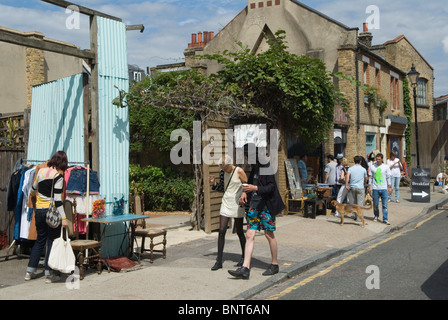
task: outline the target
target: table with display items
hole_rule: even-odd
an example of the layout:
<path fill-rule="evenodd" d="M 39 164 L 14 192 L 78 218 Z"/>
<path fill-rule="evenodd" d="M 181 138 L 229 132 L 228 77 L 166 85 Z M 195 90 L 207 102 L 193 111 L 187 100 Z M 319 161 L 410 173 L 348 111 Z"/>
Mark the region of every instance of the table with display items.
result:
<path fill-rule="evenodd" d="M 128 239 L 128 252 L 126 252 L 125 256 L 128 256 L 132 254 L 132 248 L 135 231 L 136 221 L 140 219 L 145 219 L 149 217 L 145 215 L 131 214 L 125 214 L 121 215 L 107 215 L 101 218 L 85 218 L 81 220 L 90 223 L 97 223 L 105 226 L 101 232 L 101 241 L 105 236 L 107 227 L 114 224 L 123 223 L 127 229 L 122 233 L 123 235 L 120 246 L 120 250 L 122 250 L 123 244 L 126 239 Z M 108 253 L 110 253 L 110 250 L 102 250 Z M 106 264 L 109 270 L 110 272 L 109 266 Z M 108 254 L 109 259 L 111 254 Z M 118 236 L 115 234 L 111 236 Z"/>

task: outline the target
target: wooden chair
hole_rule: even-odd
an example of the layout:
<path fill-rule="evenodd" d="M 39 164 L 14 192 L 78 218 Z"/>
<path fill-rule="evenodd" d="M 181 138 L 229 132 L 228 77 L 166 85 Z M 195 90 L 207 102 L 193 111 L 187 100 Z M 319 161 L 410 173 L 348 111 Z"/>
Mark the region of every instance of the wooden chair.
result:
<path fill-rule="evenodd" d="M 75 238 L 75 240 L 70 241 L 73 251 L 77 252 L 77 262 L 80 272 L 80 280 L 83 280 L 84 276 L 84 262 L 87 260 L 91 265 L 95 258 L 97 260 L 96 265 L 98 274 L 101 274 L 102 270 L 101 252 L 102 242 L 94 240 L 87 240 L 79 239 L 79 234 L 77 224 L 76 199 L 73 203 L 66 199 L 63 204 L 64 205 L 64 209 L 69 225 L 68 232 L 69 230 L 69 236 Z M 87 252 L 87 255 L 84 253 Z"/>
<path fill-rule="evenodd" d="M 167 231 L 164 229 L 151 228 L 147 228 L 146 223 L 146 219 L 141 219 L 136 222 L 136 226 L 134 234 L 133 242 L 137 236 L 141 238 L 140 252 L 136 252 L 140 257 L 145 256 L 149 256 L 150 263 L 153 263 L 154 257 L 154 252 L 158 252 L 162 254 L 163 259 L 166 259 L 166 239 Z M 134 214 L 138 214 L 145 215 L 144 204 L 144 199 L 143 195 L 135 195 L 131 198 L 132 211 Z M 145 249 L 145 241 L 146 237 L 150 239 L 149 249 Z M 162 241 L 154 244 L 154 238 L 158 237 L 162 237 Z M 154 249 L 154 247 L 162 244 L 162 249 L 158 250 Z"/>
<path fill-rule="evenodd" d="M 292 192 L 288 189 L 286 192 L 285 198 L 286 210 L 286 214 L 303 212 L 304 208 L 305 200 L 307 200 L 307 197 L 302 194 L 301 196 L 294 198 Z M 295 203 L 295 204 L 299 204 L 297 210 L 291 205 Z"/>

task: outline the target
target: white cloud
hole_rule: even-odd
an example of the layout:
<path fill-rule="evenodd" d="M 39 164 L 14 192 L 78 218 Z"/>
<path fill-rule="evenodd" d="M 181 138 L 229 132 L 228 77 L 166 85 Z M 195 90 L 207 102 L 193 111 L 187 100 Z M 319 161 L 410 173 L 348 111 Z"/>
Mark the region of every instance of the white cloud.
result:
<path fill-rule="evenodd" d="M 73 2 L 123 19 L 125 24 L 144 24 L 145 32 L 132 31 L 128 32 L 128 62 L 143 67 L 178 62 L 184 58 L 183 51 L 191 40 L 191 34 L 201 31 L 212 31 L 216 34 L 236 16 L 247 4 L 247 0 L 197 0 L 193 1 L 177 0 L 78 0 Z M 435 93 L 441 95 L 448 91 L 448 87 L 441 87 L 444 74 L 448 74 L 446 59 L 448 52 L 448 27 L 445 23 L 448 10 L 445 0 L 428 0 L 424 2 L 416 0 L 374 0 L 299 0 L 309 6 L 350 27 L 358 27 L 362 32 L 362 25 L 369 16 L 365 9 L 372 4 L 380 9 L 380 30 L 371 30 L 374 37 L 373 44 L 379 44 L 404 34 L 435 69 L 436 84 Z M 87 49 L 89 45 L 89 31 L 88 18 L 81 14 L 81 28 L 77 30 L 69 30 L 64 26 L 67 15 L 63 9 L 39 1 L 19 0 L 0 0 L 0 20 L 2 26 L 25 31 L 37 30 L 46 36 L 78 45 Z"/>
<path fill-rule="evenodd" d="M 447 55 L 448 53 L 448 36 L 446 37 L 442 40 L 442 42 L 444 47 L 444 51 Z"/>

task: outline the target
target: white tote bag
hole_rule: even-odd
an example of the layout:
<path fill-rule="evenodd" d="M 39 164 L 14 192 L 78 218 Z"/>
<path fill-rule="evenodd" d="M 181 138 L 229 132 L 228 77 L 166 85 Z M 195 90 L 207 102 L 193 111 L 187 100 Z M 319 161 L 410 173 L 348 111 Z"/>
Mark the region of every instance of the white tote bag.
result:
<path fill-rule="evenodd" d="M 74 253 L 70 243 L 70 240 L 67 236 L 67 240 L 64 240 L 63 235 L 63 231 L 66 228 L 61 227 L 61 236 L 53 241 L 53 243 L 49 257 L 48 264 L 51 269 L 59 271 L 63 273 L 72 273 L 75 269 L 75 263 L 76 261 Z"/>

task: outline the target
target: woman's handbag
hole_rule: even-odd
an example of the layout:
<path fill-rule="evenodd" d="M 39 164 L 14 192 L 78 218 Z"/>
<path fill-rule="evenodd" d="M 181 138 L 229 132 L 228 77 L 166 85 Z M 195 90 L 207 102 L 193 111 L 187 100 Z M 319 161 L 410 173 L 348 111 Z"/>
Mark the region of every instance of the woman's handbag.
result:
<path fill-rule="evenodd" d="M 53 180 L 51 195 L 50 205 L 46 214 L 46 223 L 52 228 L 58 228 L 61 223 L 62 219 L 55 205 L 53 190 L 54 182 L 54 177 Z"/>
<path fill-rule="evenodd" d="M 72 248 L 70 242 L 70 240 L 67 235 L 67 240 L 64 240 L 63 235 L 63 230 L 67 230 L 65 228 L 61 228 L 61 236 L 53 241 L 52 247 L 50 253 L 48 261 L 48 265 L 51 269 L 59 271 L 63 273 L 70 273 L 74 271 L 75 267 L 76 259 Z"/>

